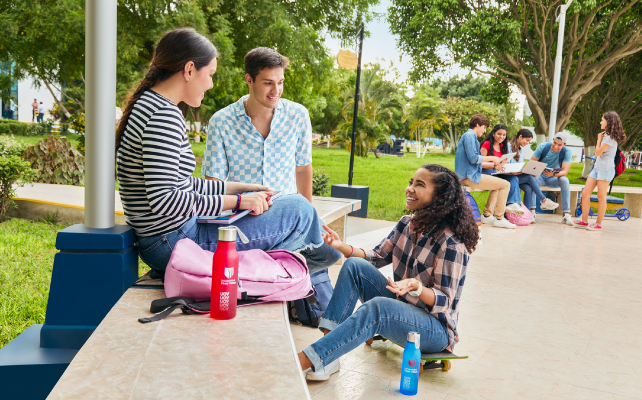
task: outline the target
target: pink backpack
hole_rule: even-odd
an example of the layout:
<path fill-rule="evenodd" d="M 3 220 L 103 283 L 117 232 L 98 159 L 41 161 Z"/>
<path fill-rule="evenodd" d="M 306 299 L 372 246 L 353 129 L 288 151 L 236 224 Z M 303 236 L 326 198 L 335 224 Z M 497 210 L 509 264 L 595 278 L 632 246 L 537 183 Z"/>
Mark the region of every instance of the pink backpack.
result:
<path fill-rule="evenodd" d="M 512 213 L 507 210 L 505 215 L 508 221 L 518 226 L 527 226 L 532 223 L 534 219 L 532 214 L 526 206 L 522 202 L 521 206 L 523 211 L 524 211 L 523 215 L 519 215 Z"/>
<path fill-rule="evenodd" d="M 302 299 L 313 294 L 309 273 L 305 260 L 301 255 L 285 250 L 251 250 L 247 251 L 239 251 L 239 279 L 238 300 L 251 300 L 255 302 L 286 301 Z M 211 299 L 211 277 L 213 252 L 204 250 L 188 237 L 177 242 L 173 251 L 165 272 L 164 288 L 167 297 L 185 297 L 193 299 L 198 302 Z"/>

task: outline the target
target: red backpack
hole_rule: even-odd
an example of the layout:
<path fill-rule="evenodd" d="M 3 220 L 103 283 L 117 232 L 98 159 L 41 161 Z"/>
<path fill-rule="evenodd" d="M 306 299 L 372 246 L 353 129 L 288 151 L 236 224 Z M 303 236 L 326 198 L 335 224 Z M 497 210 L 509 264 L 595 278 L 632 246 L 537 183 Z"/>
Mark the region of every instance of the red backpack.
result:
<path fill-rule="evenodd" d="M 626 158 L 622 152 L 618 147 L 616 150 L 616 154 L 614 160 L 616 172 L 616 177 L 622 174 L 626 169 Z"/>

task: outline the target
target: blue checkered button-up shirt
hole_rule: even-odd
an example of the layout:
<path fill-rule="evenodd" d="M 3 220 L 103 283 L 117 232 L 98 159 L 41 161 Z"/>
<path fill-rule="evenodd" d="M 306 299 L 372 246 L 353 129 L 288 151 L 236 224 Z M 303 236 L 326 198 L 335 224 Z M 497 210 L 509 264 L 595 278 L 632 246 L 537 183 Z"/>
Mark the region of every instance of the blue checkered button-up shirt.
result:
<path fill-rule="evenodd" d="M 250 117 L 246 114 L 243 102 L 246 96 L 234 103 L 216 112 L 209 121 L 207 142 L 204 154 L 201 172 L 203 176 L 208 176 L 222 180 L 264 185 L 287 194 L 297 193 L 295 167 L 311 164 L 311 148 L 312 132 L 309 114 L 304 106 L 288 100 L 280 99 L 274 112 L 269 135 L 265 140 L 252 124 Z"/>

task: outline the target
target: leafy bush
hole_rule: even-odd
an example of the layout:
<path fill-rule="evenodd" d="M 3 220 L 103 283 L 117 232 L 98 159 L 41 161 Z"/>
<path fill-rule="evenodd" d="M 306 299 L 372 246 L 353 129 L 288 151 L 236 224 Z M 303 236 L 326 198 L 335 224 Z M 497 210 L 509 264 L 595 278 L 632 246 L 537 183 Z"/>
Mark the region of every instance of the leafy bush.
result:
<path fill-rule="evenodd" d="M 27 144 L 21 143 L 16 140 L 13 136 L 0 135 L 0 157 L 21 156 L 24 151 L 28 146 Z"/>
<path fill-rule="evenodd" d="M 85 135 L 79 135 L 77 139 L 76 149 L 84 156 L 85 156 Z"/>
<path fill-rule="evenodd" d="M 33 123 L 29 125 L 25 133 L 25 136 L 48 135 L 51 135 L 53 128 L 53 123 L 51 120 L 47 120 L 40 123 Z"/>
<path fill-rule="evenodd" d="M 29 127 L 29 124 L 12 120 L 0 119 L 0 134 L 5 134 L 10 135 L 10 134 L 22 136 L 25 136 L 27 131 Z"/>
<path fill-rule="evenodd" d="M 80 135 L 85 133 L 85 114 L 80 111 L 76 111 L 69 117 L 67 121 L 70 127 L 74 130 L 76 134 Z"/>
<path fill-rule="evenodd" d="M 535 151 L 537 149 L 538 143 L 536 141 L 532 141 L 531 140 L 530 145 L 531 150 Z"/>
<path fill-rule="evenodd" d="M 60 124 L 60 133 L 61 135 L 65 135 L 69 134 L 69 124 L 65 122 Z"/>
<path fill-rule="evenodd" d="M 28 183 L 31 183 L 35 177 L 35 173 L 30 166 L 30 163 L 18 156 L 14 155 L 9 157 L 0 157 L 0 221 L 4 220 L 9 207 L 16 205 L 12 199 L 15 195 L 15 189 L 14 185 L 21 187 Z"/>
<path fill-rule="evenodd" d="M 329 175 L 321 168 L 314 170 L 313 175 L 313 196 L 324 196 L 327 192 L 329 188 L 328 187 L 330 179 Z"/>
<path fill-rule="evenodd" d="M 29 162 L 32 168 L 36 170 L 36 175 L 35 179 L 37 182 L 61 184 L 84 185 L 84 156 L 74 147 L 70 141 L 63 137 L 57 138 L 53 136 L 49 136 L 36 144 L 27 148 L 23 154 L 23 158 Z"/>

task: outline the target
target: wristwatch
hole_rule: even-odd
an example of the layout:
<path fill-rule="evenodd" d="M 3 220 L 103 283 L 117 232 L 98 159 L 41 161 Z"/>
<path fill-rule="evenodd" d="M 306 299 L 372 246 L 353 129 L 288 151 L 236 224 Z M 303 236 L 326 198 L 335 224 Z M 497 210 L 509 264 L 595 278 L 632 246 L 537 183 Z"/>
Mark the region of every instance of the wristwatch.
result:
<path fill-rule="evenodd" d="M 420 280 L 416 279 L 414 280 L 416 280 L 418 284 L 418 288 L 415 290 L 409 291 L 408 293 L 410 296 L 417 297 L 421 294 L 423 286 Z"/>

